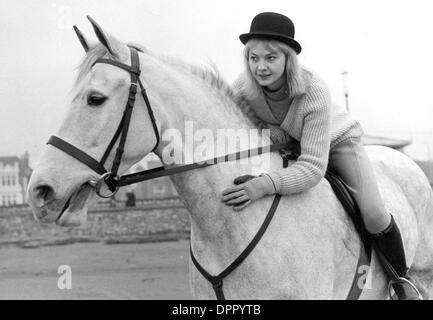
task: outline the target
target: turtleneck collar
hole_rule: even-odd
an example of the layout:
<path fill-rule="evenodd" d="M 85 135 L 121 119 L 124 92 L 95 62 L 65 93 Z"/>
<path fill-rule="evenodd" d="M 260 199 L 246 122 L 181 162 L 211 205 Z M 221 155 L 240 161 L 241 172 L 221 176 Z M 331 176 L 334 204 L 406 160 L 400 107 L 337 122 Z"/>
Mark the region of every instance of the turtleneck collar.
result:
<path fill-rule="evenodd" d="M 265 96 L 269 99 L 273 101 L 279 101 L 287 99 L 289 96 L 288 87 L 287 89 L 286 78 L 284 74 L 277 82 L 273 84 L 273 87 L 277 89 L 270 89 L 267 87 L 263 87 L 263 91 Z"/>

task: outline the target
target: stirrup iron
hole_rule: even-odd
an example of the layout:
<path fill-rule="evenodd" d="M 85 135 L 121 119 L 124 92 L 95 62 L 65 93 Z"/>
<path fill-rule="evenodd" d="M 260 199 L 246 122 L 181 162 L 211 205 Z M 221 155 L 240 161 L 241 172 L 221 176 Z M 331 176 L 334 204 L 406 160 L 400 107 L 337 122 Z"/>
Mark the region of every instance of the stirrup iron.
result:
<path fill-rule="evenodd" d="M 393 296 L 391 293 L 391 289 L 393 284 L 406 283 L 410 285 L 414 290 L 418 296 L 420 300 L 423 300 L 423 298 L 417 287 L 416 287 L 414 283 L 406 278 L 402 277 L 399 277 L 395 280 L 390 280 L 388 284 L 388 294 L 391 300 L 399 300 L 392 297 L 395 296 L 397 296 L 394 289 L 393 289 L 395 294 Z"/>

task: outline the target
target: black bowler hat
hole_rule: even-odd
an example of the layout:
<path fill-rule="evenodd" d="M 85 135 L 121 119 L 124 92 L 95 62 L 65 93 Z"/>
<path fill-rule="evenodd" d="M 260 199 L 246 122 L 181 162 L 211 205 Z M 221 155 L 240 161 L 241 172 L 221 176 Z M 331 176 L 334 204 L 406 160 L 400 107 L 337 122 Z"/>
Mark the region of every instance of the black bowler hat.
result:
<path fill-rule="evenodd" d="M 256 15 L 252 21 L 249 33 L 240 34 L 239 38 L 244 45 L 252 38 L 256 38 L 275 39 L 287 44 L 298 54 L 300 53 L 302 49 L 300 44 L 294 39 L 295 33 L 295 28 L 293 22 L 289 18 L 284 15 L 272 12 L 264 12 Z"/>

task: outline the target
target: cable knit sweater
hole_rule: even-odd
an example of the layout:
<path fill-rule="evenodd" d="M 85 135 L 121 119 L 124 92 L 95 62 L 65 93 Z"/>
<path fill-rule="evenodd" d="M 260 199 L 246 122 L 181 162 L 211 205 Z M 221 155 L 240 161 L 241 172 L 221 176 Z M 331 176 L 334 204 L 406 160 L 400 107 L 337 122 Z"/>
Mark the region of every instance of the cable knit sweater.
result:
<path fill-rule="evenodd" d="M 327 167 L 330 148 L 334 147 L 339 143 L 352 137 L 362 137 L 363 131 L 358 121 L 351 119 L 347 111 L 332 103 L 329 89 L 322 79 L 312 72 L 302 69 L 304 77 L 307 82 L 307 89 L 305 94 L 295 97 L 292 101 L 288 100 L 288 110 L 282 122 L 277 120 L 272 111 L 281 106 L 270 107 L 275 102 L 261 92 L 259 96 L 252 100 L 245 99 L 258 117 L 266 123 L 277 125 L 293 138 L 300 142 L 301 154 L 296 162 L 287 168 L 267 173 L 271 179 L 276 192 L 283 195 L 301 192 L 314 186 L 324 177 Z M 235 82 L 234 87 L 237 92 L 238 98 L 243 96 L 242 90 L 243 76 L 240 76 Z"/>

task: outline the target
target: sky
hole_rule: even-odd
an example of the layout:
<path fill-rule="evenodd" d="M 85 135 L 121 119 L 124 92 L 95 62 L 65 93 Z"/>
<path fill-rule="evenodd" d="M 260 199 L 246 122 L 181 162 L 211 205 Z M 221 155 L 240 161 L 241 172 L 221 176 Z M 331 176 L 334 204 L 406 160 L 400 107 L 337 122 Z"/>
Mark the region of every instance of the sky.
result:
<path fill-rule="evenodd" d="M 55 133 L 64 116 L 77 67 L 84 54 L 72 28 L 75 24 L 87 35 L 96 39 L 85 15 L 90 15 L 107 31 L 121 40 L 139 43 L 152 50 L 201 63 L 214 62 L 230 84 L 242 70 L 242 44 L 238 38 L 239 34 L 248 32 L 252 18 L 260 12 L 271 11 L 282 13 L 290 17 L 296 25 L 296 38 L 304 48 L 299 57 L 300 63 L 319 74 L 327 83 L 336 102 L 344 104 L 344 96 L 342 71 L 348 71 L 347 86 L 349 94 L 349 108 L 354 117 L 360 121 L 367 133 L 413 140 L 407 154 L 419 159 L 433 159 L 433 101 L 432 97 L 433 47 L 432 41 L 433 23 L 430 0 L 366 0 L 362 1 L 344 0 L 275 0 L 271 1 L 243 0 L 103 0 L 39 0 L 0 0 L 0 156 L 21 155 L 27 150 L 30 154 L 31 165 L 35 163 L 49 136 Z"/>

